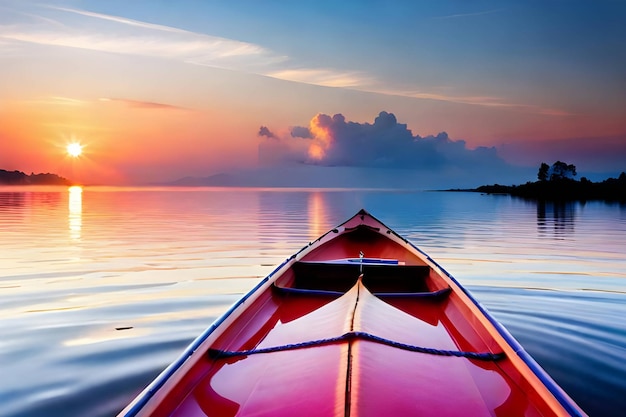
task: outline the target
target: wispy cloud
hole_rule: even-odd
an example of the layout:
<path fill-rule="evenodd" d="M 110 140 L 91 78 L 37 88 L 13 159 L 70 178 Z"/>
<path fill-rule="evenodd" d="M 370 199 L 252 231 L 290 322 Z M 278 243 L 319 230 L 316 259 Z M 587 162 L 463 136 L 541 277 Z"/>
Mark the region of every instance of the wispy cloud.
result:
<path fill-rule="evenodd" d="M 372 89 L 367 91 L 374 93 L 396 96 L 430 100 L 443 101 L 453 103 L 498 108 L 517 110 L 529 113 L 541 114 L 548 116 L 568 116 L 572 114 L 559 109 L 548 108 L 536 105 L 517 103 L 507 101 L 500 97 L 488 96 L 467 96 L 429 92 L 409 90 L 382 89 Z"/>
<path fill-rule="evenodd" d="M 27 13 L 32 22 L 0 26 L 0 46 L 5 52 L 19 44 L 14 41 L 43 45 L 74 48 L 138 56 L 146 56 L 176 60 L 187 63 L 261 75 L 283 80 L 321 86 L 350 89 L 365 92 L 489 107 L 507 108 L 561 117 L 568 114 L 557 109 L 550 109 L 532 105 L 512 103 L 497 97 L 483 96 L 465 96 L 412 90 L 394 89 L 390 82 L 381 82 L 371 75 L 360 71 L 330 68 L 309 68 L 299 66 L 288 57 L 257 44 L 219 37 L 168 26 L 67 7 L 44 6 L 39 10 L 47 10 L 55 13 L 54 18 Z M 503 9 L 445 16 L 439 19 L 448 19 L 483 15 L 495 13 Z M 78 21 L 69 17 L 84 18 Z M 137 102 L 132 107 L 138 107 L 141 102 Z M 94 22 L 105 23 L 98 26 Z M 146 108 L 151 106 L 144 102 Z"/>
<path fill-rule="evenodd" d="M 257 44 L 219 37 L 168 26 L 83 10 L 63 7 L 46 6 L 47 9 L 111 23 L 112 27 L 103 30 L 101 26 L 97 28 L 92 25 L 85 27 L 78 23 L 62 25 L 50 19 L 42 17 L 33 25 L 22 25 L 0 26 L 0 39 L 10 40 L 45 45 L 67 47 L 141 56 L 149 56 L 180 60 L 191 64 L 221 68 L 257 74 L 285 80 L 332 87 L 357 87 L 364 84 L 366 78 L 355 72 L 330 69 L 310 68 L 290 69 L 289 58 Z"/>
<path fill-rule="evenodd" d="M 22 101 L 26 104 L 35 105 L 58 106 L 85 106 L 92 105 L 95 103 L 104 103 L 121 104 L 134 109 L 146 109 L 169 110 L 181 110 L 186 111 L 191 110 L 188 108 L 165 103 L 131 99 L 123 98 L 113 98 L 103 97 L 96 100 L 91 100 L 60 96 L 45 96 Z"/>
<path fill-rule="evenodd" d="M 22 25 L 0 26 L 0 38 L 4 39 L 37 44 L 75 48 L 132 55 L 159 57 L 169 59 L 176 59 L 192 64 L 226 69 L 257 74 L 285 80 L 332 87 L 358 87 L 366 83 L 366 77 L 354 72 L 329 69 L 311 68 L 290 69 L 289 58 L 257 44 L 219 37 L 158 24 L 143 22 L 122 17 L 69 8 L 48 6 L 46 8 L 55 11 L 110 23 L 114 26 L 107 30 L 81 26 L 84 22 L 63 25 L 51 19 L 34 17 L 36 25 Z"/>
<path fill-rule="evenodd" d="M 120 103 L 132 108 L 139 109 L 146 109 L 169 110 L 190 110 L 184 107 L 163 103 L 147 101 L 136 100 L 119 98 L 100 98 L 99 101 L 101 102 L 105 102 Z"/>
<path fill-rule="evenodd" d="M 114 22 L 142 28 L 176 33 L 193 33 L 185 30 L 163 25 L 149 23 L 121 17 L 93 12 L 77 9 L 52 6 L 45 6 L 54 10 L 63 11 L 80 15 Z"/>
<path fill-rule="evenodd" d="M 81 106 L 87 103 L 86 101 L 79 99 L 67 97 L 59 96 L 48 96 L 44 97 L 40 97 L 26 100 L 22 101 L 26 104 L 32 104 L 37 105 L 44 104 L 42 105 L 65 106 Z"/>
<path fill-rule="evenodd" d="M 503 10 L 501 7 L 500 9 L 496 9 L 484 11 L 475 12 L 467 13 L 462 13 L 442 16 L 438 16 L 432 18 L 434 19 L 453 19 L 471 17 L 481 16 L 495 13 L 499 12 Z"/>
<path fill-rule="evenodd" d="M 46 8 L 61 13 L 61 23 L 46 17 L 31 15 L 34 23 L 6 25 L 0 26 L 0 39 L 44 45 L 67 47 L 141 56 L 149 56 L 180 60 L 191 63 L 235 70 L 257 72 L 263 67 L 273 65 L 286 59 L 257 44 L 218 37 L 167 26 L 138 21 L 121 17 L 75 9 L 47 6 Z M 110 26 L 90 25 L 83 22 L 70 21 L 65 15 L 77 15 L 110 23 Z"/>
<path fill-rule="evenodd" d="M 340 71 L 329 69 L 285 69 L 266 73 L 265 75 L 275 78 L 291 81 L 330 87 L 338 87 L 357 88 L 369 84 L 373 79 L 359 72 L 349 71 Z"/>

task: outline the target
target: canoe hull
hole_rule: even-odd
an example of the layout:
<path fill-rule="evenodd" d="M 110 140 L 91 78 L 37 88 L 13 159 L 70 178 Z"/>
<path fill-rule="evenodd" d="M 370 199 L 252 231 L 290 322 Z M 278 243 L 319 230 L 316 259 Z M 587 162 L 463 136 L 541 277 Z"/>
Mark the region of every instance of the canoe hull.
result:
<path fill-rule="evenodd" d="M 554 416 L 585 415 L 582 411 L 532 359 L 504 328 L 452 277 L 429 257 L 364 210 L 352 218 L 308 245 L 277 268 L 197 339 L 178 360 L 162 373 L 120 416 L 282 416 L 293 415 L 338 416 L 422 415 L 523 416 Z"/>

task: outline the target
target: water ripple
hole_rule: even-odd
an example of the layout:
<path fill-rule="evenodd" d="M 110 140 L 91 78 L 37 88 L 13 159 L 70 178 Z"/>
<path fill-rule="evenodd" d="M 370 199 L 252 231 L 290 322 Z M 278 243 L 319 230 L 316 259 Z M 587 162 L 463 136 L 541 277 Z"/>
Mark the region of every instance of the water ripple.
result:
<path fill-rule="evenodd" d="M 626 211 L 622 206 L 597 203 L 561 205 L 540 205 L 502 196 L 482 196 L 478 194 L 345 190 L 122 189 L 86 187 L 71 207 L 67 189 L 43 192 L 17 191 L 4 198 L 0 213 L 2 271 L 0 275 L 0 369 L 0 413 L 3 417 L 66 416 L 112 416 L 122 408 L 218 316 L 276 266 L 307 243 L 364 207 L 422 248 L 465 285 L 492 312 L 565 390 L 592 416 L 617 415 L 626 409 L 626 258 Z"/>

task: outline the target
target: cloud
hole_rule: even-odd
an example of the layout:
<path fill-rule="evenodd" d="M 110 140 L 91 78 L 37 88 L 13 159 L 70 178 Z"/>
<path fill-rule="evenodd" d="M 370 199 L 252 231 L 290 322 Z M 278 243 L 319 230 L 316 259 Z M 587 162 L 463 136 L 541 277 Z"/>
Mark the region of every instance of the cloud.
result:
<path fill-rule="evenodd" d="M 82 49 L 102 52 L 169 59 L 191 64 L 255 74 L 292 82 L 418 99 L 426 99 L 477 106 L 494 107 L 529 113 L 535 113 L 556 117 L 569 115 L 561 110 L 541 107 L 536 105 L 511 102 L 499 97 L 477 96 L 465 96 L 457 94 L 440 94 L 415 88 L 409 89 L 394 87 L 394 81 L 377 79 L 374 75 L 351 69 L 337 68 L 304 67 L 287 56 L 255 43 L 225 38 L 164 25 L 140 21 L 122 17 L 73 8 L 49 6 L 32 6 L 37 13 L 16 12 L 29 17 L 30 21 L 11 24 L 0 24 L 0 53 L 13 53 L 25 43 Z M 498 9 L 483 12 L 446 16 L 441 18 L 452 18 L 496 13 Z"/>
<path fill-rule="evenodd" d="M 269 138 L 275 138 L 276 136 L 265 126 L 261 126 L 258 133 L 258 136 L 263 136 Z"/>
<path fill-rule="evenodd" d="M 443 16 L 433 17 L 433 19 L 453 19 L 469 17 L 481 16 L 499 12 L 505 9 L 491 9 L 493 10 L 489 10 L 477 12 L 463 13 L 448 15 Z"/>
<path fill-rule="evenodd" d="M 447 94 L 407 90 L 381 89 L 366 90 L 373 93 L 395 96 L 440 101 L 454 103 L 480 106 L 485 107 L 499 108 L 516 110 L 527 113 L 541 114 L 541 115 L 562 117 L 563 116 L 572 116 L 573 114 L 562 110 L 534 105 L 506 101 L 499 97 L 487 96 L 470 96 Z"/>
<path fill-rule="evenodd" d="M 292 137 L 296 138 L 300 138 L 311 139 L 312 137 L 310 130 L 307 127 L 295 126 L 290 129 L 290 133 Z"/>
<path fill-rule="evenodd" d="M 10 45 L 6 41 L 14 41 L 45 45 L 74 48 L 131 55 L 157 57 L 178 60 L 186 63 L 245 72 L 283 80 L 329 87 L 361 87 L 372 78 L 355 71 L 340 70 L 329 68 L 295 68 L 295 64 L 289 61 L 289 57 L 257 44 L 194 32 L 174 27 L 135 20 L 122 17 L 66 7 L 42 6 L 42 9 L 57 14 L 58 21 L 44 16 L 23 13 L 32 19 L 31 24 L 0 25 L 0 46 L 7 51 Z M 70 19 L 71 15 L 83 17 L 83 20 Z"/>
<path fill-rule="evenodd" d="M 356 71 L 341 71 L 330 69 L 307 69 L 287 69 L 265 73 L 266 76 L 284 80 L 329 87 L 338 87 L 347 88 L 364 86 L 373 82 L 372 78 Z"/>
<path fill-rule="evenodd" d="M 130 55 L 156 57 L 179 60 L 186 63 L 245 72 L 283 80 L 322 86 L 345 88 L 357 88 L 371 82 L 372 78 L 358 72 L 326 68 L 306 68 L 298 67 L 286 56 L 254 43 L 235 40 L 177 28 L 79 9 L 49 6 L 42 6 L 42 10 L 57 14 L 58 21 L 47 17 L 33 14 L 27 14 L 33 21 L 29 24 L 0 25 L 0 43 L 4 50 L 9 50 L 9 44 L 3 45 L 7 41 L 16 41 L 44 45 L 74 48 Z M 83 17 L 83 20 L 70 19 L 71 15 Z"/>
<path fill-rule="evenodd" d="M 43 97 L 39 97 L 34 99 L 28 99 L 23 101 L 24 103 L 29 104 L 33 104 L 38 105 L 43 104 L 43 105 L 66 106 L 81 106 L 86 104 L 87 102 L 83 100 L 74 98 L 59 96 L 47 96 Z"/>
<path fill-rule="evenodd" d="M 133 109 L 145 109 L 168 110 L 182 110 L 186 111 L 191 109 L 175 105 L 157 102 L 118 98 L 109 98 L 103 97 L 96 100 L 89 100 L 60 96 L 46 96 L 33 99 L 24 100 L 23 102 L 27 104 L 54 106 L 87 106 L 96 102 L 105 103 L 116 103 L 121 104 Z"/>
<path fill-rule="evenodd" d="M 291 136 L 278 138 L 273 143 L 263 142 L 259 148 L 260 161 L 267 163 L 280 163 L 289 162 L 331 167 L 361 167 L 395 169 L 430 170 L 447 170 L 451 169 L 469 171 L 480 169 L 504 167 L 506 163 L 498 156 L 495 148 L 479 147 L 475 149 L 468 149 L 464 140 L 451 140 L 446 132 L 427 136 L 414 135 L 407 125 L 398 122 L 394 114 L 383 111 L 375 118 L 374 123 L 362 123 L 347 121 L 342 114 L 329 115 L 319 114 L 312 118 L 308 127 L 297 126 L 291 128 Z"/>
<path fill-rule="evenodd" d="M 100 19 L 107 20 L 132 26 L 135 26 L 143 28 L 159 30 L 168 32 L 183 33 L 189 33 L 184 30 L 162 25 L 148 23 L 126 18 L 98 13 L 84 10 L 61 7 L 53 6 L 44 6 L 52 9 Z"/>
<path fill-rule="evenodd" d="M 128 99 L 112 98 L 100 98 L 99 101 L 104 102 L 112 102 L 124 104 L 131 108 L 138 109 L 151 109 L 174 110 L 188 110 L 187 108 L 169 104 L 155 102 L 135 100 Z"/>
<path fill-rule="evenodd" d="M 123 54 L 167 58 L 200 65 L 251 72 L 261 72 L 264 67 L 270 66 L 287 59 L 257 44 L 224 38 L 162 25 L 145 22 L 78 9 L 42 6 L 40 10 L 54 14 L 56 20 L 43 16 L 28 14 L 32 21 L 8 25 L 0 25 L 0 39 L 46 45 L 75 48 Z M 75 19 L 78 15 L 83 19 Z"/>

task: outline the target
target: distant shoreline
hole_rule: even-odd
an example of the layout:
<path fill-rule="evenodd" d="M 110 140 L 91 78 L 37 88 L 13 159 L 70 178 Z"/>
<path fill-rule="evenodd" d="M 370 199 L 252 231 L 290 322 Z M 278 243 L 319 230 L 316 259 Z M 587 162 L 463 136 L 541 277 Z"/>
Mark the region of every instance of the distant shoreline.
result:
<path fill-rule="evenodd" d="M 590 201 L 595 200 L 626 203 L 626 173 L 622 172 L 617 178 L 611 178 L 598 182 L 592 182 L 583 177 L 580 181 L 569 178 L 555 178 L 526 183 L 521 185 L 502 185 L 498 184 L 484 185 L 474 188 L 457 188 L 438 190 L 419 190 L 423 191 L 470 192 L 477 192 L 490 195 L 508 195 L 530 200 L 543 201 Z M 52 173 L 32 173 L 28 175 L 21 171 L 11 171 L 0 169 L 0 186 L 68 186 L 77 185 L 73 181 Z M 153 184 L 148 186 L 195 188 L 200 184 L 186 184 L 183 180 L 172 183 L 159 185 Z M 209 187 L 228 188 L 241 188 L 231 185 L 209 185 Z M 299 189 L 326 189 L 329 187 L 285 187 Z M 282 187 L 252 187 L 241 187 L 243 188 L 284 188 Z M 338 189 L 345 189 L 345 187 L 338 187 Z M 397 191 L 397 188 L 390 188 Z"/>
<path fill-rule="evenodd" d="M 75 184 L 73 182 L 56 174 L 48 173 L 37 173 L 39 174 L 32 173 L 29 175 L 17 170 L 13 171 L 8 171 L 0 168 L 0 185 L 5 186 L 18 186 L 41 185 L 64 186 L 70 186 Z"/>
<path fill-rule="evenodd" d="M 520 185 L 513 185 L 509 186 L 497 184 L 480 186 L 476 188 L 466 189 L 448 189 L 443 191 L 458 192 L 478 192 L 491 195 L 509 195 L 531 200 L 546 201 L 586 201 L 597 200 L 621 202 L 626 202 L 626 173 L 622 172 L 618 178 L 609 178 L 600 182 L 592 182 L 584 178 L 579 181 L 567 178 L 532 182 Z"/>

